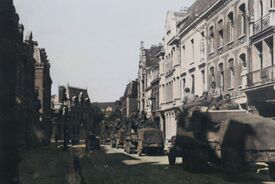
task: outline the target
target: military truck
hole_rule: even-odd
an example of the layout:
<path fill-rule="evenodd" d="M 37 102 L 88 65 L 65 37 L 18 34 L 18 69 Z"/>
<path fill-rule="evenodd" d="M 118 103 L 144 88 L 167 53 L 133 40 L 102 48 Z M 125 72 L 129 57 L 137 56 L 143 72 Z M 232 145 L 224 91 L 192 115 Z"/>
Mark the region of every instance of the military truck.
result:
<path fill-rule="evenodd" d="M 137 152 L 140 157 L 143 153 L 148 153 L 153 152 L 157 153 L 162 154 L 163 152 L 164 145 L 163 138 L 161 130 L 160 130 L 156 128 L 140 128 L 142 129 L 138 129 L 138 137 Z"/>
<path fill-rule="evenodd" d="M 172 138 L 172 145 L 169 150 L 168 157 L 170 165 L 175 164 L 176 157 L 182 157 L 184 167 L 191 172 L 198 172 L 203 167 L 200 167 L 208 162 L 216 163 L 223 166 L 224 176 L 228 179 L 233 180 L 252 163 L 261 162 L 266 162 L 269 166 L 269 172 L 272 179 L 275 179 L 275 120 L 265 118 L 258 115 L 253 115 L 248 113 L 244 110 L 212 110 L 206 111 L 202 110 L 193 112 L 191 117 L 188 121 L 186 118 L 179 118 L 176 136 Z"/>

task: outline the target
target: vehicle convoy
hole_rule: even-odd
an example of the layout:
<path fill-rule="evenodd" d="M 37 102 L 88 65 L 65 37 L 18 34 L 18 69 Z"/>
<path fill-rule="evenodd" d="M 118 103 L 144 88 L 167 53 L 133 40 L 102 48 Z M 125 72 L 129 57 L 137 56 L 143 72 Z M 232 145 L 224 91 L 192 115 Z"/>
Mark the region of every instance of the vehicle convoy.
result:
<path fill-rule="evenodd" d="M 269 167 L 269 172 L 272 179 L 275 180 L 275 121 L 270 119 L 265 118 L 258 115 L 254 115 L 250 114 L 244 110 L 211 110 L 207 111 L 203 110 L 195 110 L 189 119 L 181 118 L 178 121 L 177 131 L 176 136 L 172 138 L 172 144 L 169 150 L 168 157 L 169 162 L 171 165 L 175 164 L 176 157 L 182 157 L 184 167 L 191 172 L 196 172 L 200 171 L 202 165 L 210 162 L 222 165 L 224 170 L 224 174 L 227 179 L 234 179 L 247 167 L 252 163 L 261 162 L 265 162 Z"/>

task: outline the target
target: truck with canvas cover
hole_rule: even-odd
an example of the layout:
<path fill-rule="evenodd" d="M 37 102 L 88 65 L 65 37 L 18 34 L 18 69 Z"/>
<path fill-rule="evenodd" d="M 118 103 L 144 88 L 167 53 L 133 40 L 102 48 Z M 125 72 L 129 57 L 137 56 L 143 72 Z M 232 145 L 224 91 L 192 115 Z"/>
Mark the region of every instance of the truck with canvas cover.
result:
<path fill-rule="evenodd" d="M 141 155 L 143 153 L 147 153 L 153 152 L 157 153 L 162 154 L 163 152 L 164 145 L 163 138 L 161 130 L 160 130 L 156 128 L 140 128 L 142 129 L 138 129 L 138 142 L 137 149 L 138 155 Z"/>
<path fill-rule="evenodd" d="M 228 179 L 234 179 L 252 163 L 263 162 L 268 164 L 270 176 L 274 181 L 275 177 L 275 121 L 256 115 L 249 114 L 244 110 L 211 110 L 207 111 L 203 110 L 195 110 L 189 119 L 179 117 L 176 136 L 172 140 L 172 145 L 169 150 L 168 157 L 169 162 L 171 165 L 175 164 L 175 157 L 182 157 L 185 168 L 193 172 L 197 172 L 201 170 L 201 166 L 209 162 L 215 163 L 223 166 L 225 177 Z"/>

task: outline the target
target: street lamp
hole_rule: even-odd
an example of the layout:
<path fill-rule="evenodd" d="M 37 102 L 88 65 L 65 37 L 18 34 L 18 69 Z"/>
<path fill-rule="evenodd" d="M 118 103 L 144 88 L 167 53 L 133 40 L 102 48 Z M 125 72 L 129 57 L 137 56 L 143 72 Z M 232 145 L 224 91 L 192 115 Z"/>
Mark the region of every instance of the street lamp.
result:
<path fill-rule="evenodd" d="M 67 133 L 67 121 L 68 105 L 68 100 L 66 96 L 66 90 L 64 87 L 62 102 L 63 107 L 64 123 L 64 138 L 63 147 L 63 151 L 67 151 L 68 149 Z"/>

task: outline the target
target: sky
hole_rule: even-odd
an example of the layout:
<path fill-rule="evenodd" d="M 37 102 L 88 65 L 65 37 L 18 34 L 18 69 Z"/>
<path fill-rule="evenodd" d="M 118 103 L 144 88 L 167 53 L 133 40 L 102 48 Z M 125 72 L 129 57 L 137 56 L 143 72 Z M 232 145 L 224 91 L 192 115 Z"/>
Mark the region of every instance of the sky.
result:
<path fill-rule="evenodd" d="M 57 93 L 59 85 L 69 85 L 83 88 L 87 88 L 92 102 L 101 102 L 114 101 L 123 95 L 127 83 L 137 78 L 139 55 L 140 41 L 144 41 L 146 47 L 160 43 L 164 34 L 165 18 L 168 10 L 178 11 L 182 8 L 190 6 L 194 0 L 14 0 L 15 7 L 20 17 L 20 23 L 24 24 L 25 32 L 32 31 L 34 40 L 38 41 L 39 47 L 46 49 L 51 65 L 51 76 L 53 81 L 52 90 L 53 95 Z"/>

